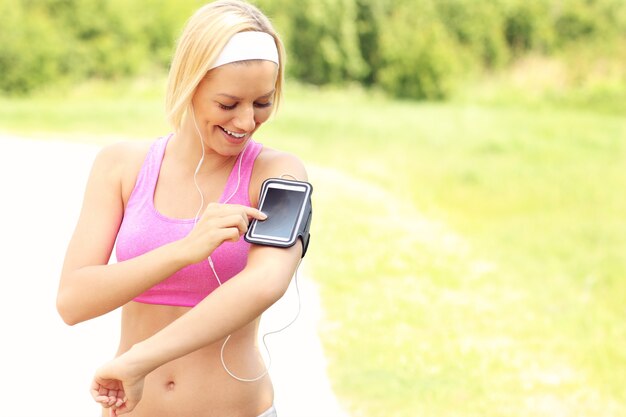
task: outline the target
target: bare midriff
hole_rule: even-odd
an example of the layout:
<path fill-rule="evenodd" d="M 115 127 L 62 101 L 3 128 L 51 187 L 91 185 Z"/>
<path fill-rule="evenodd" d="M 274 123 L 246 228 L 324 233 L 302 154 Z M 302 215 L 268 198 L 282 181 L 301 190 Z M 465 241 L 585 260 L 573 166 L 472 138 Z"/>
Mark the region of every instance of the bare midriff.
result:
<path fill-rule="evenodd" d="M 219 416 L 240 417 L 256 417 L 271 406 L 273 401 L 273 388 L 268 375 L 255 382 L 244 382 L 236 380 L 225 371 L 220 358 L 220 351 L 224 341 L 223 339 L 163 365 L 146 376 L 142 399 L 133 412 L 125 415 L 132 417 L 215 417 Z M 135 344 L 149 337 L 187 312 L 189 308 L 129 302 L 122 310 L 121 337 L 117 355 L 122 354 Z M 256 344 L 259 320 L 257 319 L 232 334 L 224 352 L 224 360 L 229 370 L 235 375 L 241 378 L 255 378 L 266 370 Z M 109 416 L 108 410 L 103 409 L 103 416 Z"/>

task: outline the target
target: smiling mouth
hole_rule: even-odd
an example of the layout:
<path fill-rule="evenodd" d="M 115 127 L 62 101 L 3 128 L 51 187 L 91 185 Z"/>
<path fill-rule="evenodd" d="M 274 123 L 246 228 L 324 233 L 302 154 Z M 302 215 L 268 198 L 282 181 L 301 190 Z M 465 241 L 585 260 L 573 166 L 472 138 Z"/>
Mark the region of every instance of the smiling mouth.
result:
<path fill-rule="evenodd" d="M 245 138 L 244 137 L 248 134 L 246 133 L 240 133 L 232 132 L 220 126 L 221 129 L 226 133 L 234 138 L 239 139 Z"/>

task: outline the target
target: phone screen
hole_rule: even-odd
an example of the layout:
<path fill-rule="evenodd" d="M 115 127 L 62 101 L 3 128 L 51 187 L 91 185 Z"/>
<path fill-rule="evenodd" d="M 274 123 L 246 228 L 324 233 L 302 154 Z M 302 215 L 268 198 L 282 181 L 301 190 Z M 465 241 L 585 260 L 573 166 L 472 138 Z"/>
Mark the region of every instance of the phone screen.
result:
<path fill-rule="evenodd" d="M 269 187 L 267 190 L 261 206 L 259 209 L 268 216 L 266 220 L 256 222 L 252 231 L 254 236 L 268 237 L 272 237 L 287 241 L 289 240 L 297 223 L 298 217 L 303 206 L 306 192 L 300 191 Z"/>

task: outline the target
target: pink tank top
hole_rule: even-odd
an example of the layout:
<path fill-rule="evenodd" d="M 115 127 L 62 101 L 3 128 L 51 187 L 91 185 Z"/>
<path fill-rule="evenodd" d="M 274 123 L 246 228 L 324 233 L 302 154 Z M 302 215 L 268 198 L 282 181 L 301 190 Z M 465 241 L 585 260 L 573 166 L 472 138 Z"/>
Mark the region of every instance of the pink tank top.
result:
<path fill-rule="evenodd" d="M 152 144 L 138 175 L 135 185 L 128 202 L 116 241 L 116 255 L 118 263 L 136 257 L 166 244 L 183 238 L 193 229 L 195 219 L 177 219 L 164 216 L 155 209 L 153 197 L 165 151 L 170 136 L 160 138 Z M 152 304 L 193 307 L 219 286 L 218 282 L 209 265 L 208 260 L 190 265 L 183 268 L 137 297 L 133 301 Z M 250 206 L 249 195 L 249 183 L 254 162 L 262 148 L 261 144 L 251 141 L 235 162 L 219 201 Z M 218 276 L 223 283 L 241 271 L 246 265 L 250 245 L 242 238 L 237 242 L 223 242 L 211 255 Z"/>

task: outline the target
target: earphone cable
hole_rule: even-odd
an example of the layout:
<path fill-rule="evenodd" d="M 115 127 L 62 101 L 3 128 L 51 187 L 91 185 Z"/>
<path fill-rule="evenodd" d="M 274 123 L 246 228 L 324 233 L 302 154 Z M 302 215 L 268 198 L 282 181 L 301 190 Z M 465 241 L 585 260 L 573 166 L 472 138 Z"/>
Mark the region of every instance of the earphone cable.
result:
<path fill-rule="evenodd" d="M 268 357 L 268 363 L 264 372 L 253 378 L 243 378 L 236 375 L 228 369 L 224 359 L 224 351 L 226 346 L 232 335 L 228 335 L 221 346 L 220 355 L 221 362 L 225 371 L 232 377 L 237 380 L 243 382 L 255 382 L 267 375 L 271 366 L 272 362 L 270 351 L 265 340 L 268 335 L 279 333 L 286 329 L 294 323 L 300 315 L 301 307 L 301 301 L 298 283 L 298 272 L 302 259 L 300 259 L 296 268 L 294 279 L 298 302 L 298 308 L 295 317 L 287 324 L 280 329 L 267 332 L 262 336 L 262 342 Z M 196 120 L 193 105 L 191 105 L 192 115 L 193 120 L 200 142 L 202 150 L 202 155 L 194 173 L 194 183 L 201 198 L 201 204 L 194 219 L 194 228 L 204 206 L 204 197 L 200 187 L 197 181 L 197 176 L 204 160 L 205 154 L 204 141 Z M 231 194 L 224 202 L 224 204 L 228 203 L 232 197 L 234 197 L 239 188 L 241 180 L 241 168 L 244 155 L 250 142 L 248 142 L 238 157 L 237 181 L 235 189 Z M 222 283 L 217 273 L 211 255 L 206 259 L 220 287 Z M 295 179 L 291 174 L 282 174 L 281 178 L 288 175 Z"/>

